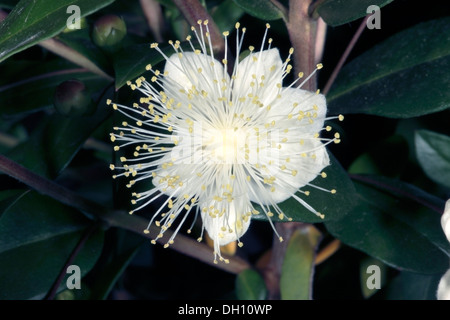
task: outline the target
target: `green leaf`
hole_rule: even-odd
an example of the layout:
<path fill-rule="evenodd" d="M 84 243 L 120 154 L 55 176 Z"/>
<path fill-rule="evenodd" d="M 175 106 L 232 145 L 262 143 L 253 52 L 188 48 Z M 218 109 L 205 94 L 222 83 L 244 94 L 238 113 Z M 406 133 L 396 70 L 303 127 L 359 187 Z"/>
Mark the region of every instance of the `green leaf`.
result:
<path fill-rule="evenodd" d="M 317 190 L 313 187 L 305 187 L 301 190 L 310 192 L 309 196 L 299 193 L 296 195 L 316 210 L 325 215 L 323 220 L 310 211 L 292 197 L 278 205 L 285 215 L 293 219 L 293 221 L 298 221 L 312 223 L 318 223 L 326 221 L 339 219 L 346 215 L 352 208 L 356 202 L 354 186 L 347 173 L 341 166 L 331 153 L 329 153 L 331 164 L 323 170 L 327 176 L 324 180 L 320 175 L 315 180 L 311 182 L 312 185 L 329 190 L 335 189 L 337 191 L 335 195 L 327 191 Z M 261 212 L 260 214 L 251 216 L 252 218 L 262 220 L 268 219 L 259 206 L 255 205 L 255 209 Z M 287 220 L 280 220 L 276 215 L 270 219 L 278 222 Z"/>
<path fill-rule="evenodd" d="M 239 300 L 265 300 L 267 292 L 265 284 L 263 279 L 260 274 L 256 271 L 251 269 L 247 269 L 238 274 L 236 278 L 236 295 Z"/>
<path fill-rule="evenodd" d="M 53 98 L 56 86 L 64 81 L 72 79 L 77 79 L 84 82 L 90 92 L 95 92 L 110 82 L 98 76 L 84 70 L 77 68 L 63 69 L 59 68 L 48 71 L 48 66 L 40 65 L 35 68 L 43 72 L 35 77 L 30 77 L 25 80 L 20 80 L 16 82 L 0 87 L 0 109 L 2 114 L 7 115 L 14 115 L 24 113 L 39 111 L 53 106 Z"/>
<path fill-rule="evenodd" d="M 436 294 L 437 288 L 441 275 L 428 275 L 406 272 L 402 272 L 395 278 L 388 285 L 382 292 L 380 296 L 386 300 L 436 300 Z"/>
<path fill-rule="evenodd" d="M 121 50 L 113 56 L 113 61 L 115 73 L 116 89 L 119 89 L 129 81 L 133 81 L 140 76 L 146 71 L 146 66 L 149 64 L 153 66 L 165 60 L 163 56 L 155 49 L 151 49 L 149 44 L 136 44 L 127 47 Z M 175 53 L 174 49 L 170 45 L 158 47 L 165 55 L 170 56 Z M 182 42 L 180 45 L 183 50 L 191 51 L 192 50 L 190 46 L 187 42 Z"/>
<path fill-rule="evenodd" d="M 92 42 L 89 28 L 83 28 L 85 29 L 75 30 L 67 33 L 63 33 L 59 34 L 57 39 L 67 46 L 73 49 L 80 54 L 85 57 L 94 64 L 102 70 L 107 71 L 110 67 L 106 57 L 104 53 Z"/>
<path fill-rule="evenodd" d="M 123 252 L 119 255 L 105 267 L 105 270 L 96 281 L 94 286 L 91 292 L 90 299 L 96 300 L 99 299 L 103 300 L 106 299 L 113 288 L 115 284 L 126 268 L 136 255 L 141 247 L 140 245 Z"/>
<path fill-rule="evenodd" d="M 83 232 L 75 232 L 71 233 L 58 235 L 46 240 L 31 243 L 12 250 L 7 251 L 0 254 L 0 285 L 2 289 L 0 292 L 0 299 L 16 300 L 31 299 L 42 299 L 47 293 L 65 264 L 69 256 L 77 244 Z M 76 258 L 73 264 L 79 266 L 81 271 L 81 276 L 84 276 L 95 264 L 101 252 L 103 241 L 103 232 L 99 231 L 90 237 L 85 244 L 83 248 Z M 66 288 L 66 279 L 61 282 L 60 291 Z"/>
<path fill-rule="evenodd" d="M 375 5 L 381 8 L 394 0 L 325 0 L 318 6 L 316 10 L 326 23 L 332 26 L 338 26 L 358 19 L 367 15 L 367 8 L 372 5 Z M 370 10 L 369 13 L 373 13 Z"/>
<path fill-rule="evenodd" d="M 39 242 L 59 235 L 76 232 L 86 227 L 88 220 L 76 210 L 68 207 L 48 197 L 41 195 L 34 191 L 26 193 L 19 199 L 13 203 L 5 210 L 0 219 L 0 253 L 36 242 Z"/>
<path fill-rule="evenodd" d="M 2 215 L 2 214 L 19 199 L 25 194 L 23 190 L 17 189 L 19 190 L 10 190 L 0 191 L 0 219 Z"/>
<path fill-rule="evenodd" d="M 243 10 L 251 15 L 263 20 L 275 20 L 283 18 L 283 12 L 269 0 L 233 0 L 237 5 L 243 9 Z"/>
<path fill-rule="evenodd" d="M 243 16 L 244 12 L 241 8 L 237 6 L 233 0 L 226 0 L 221 3 L 215 8 L 213 10 L 211 15 L 219 30 L 224 31 L 232 30 L 234 27 L 236 22 Z"/>
<path fill-rule="evenodd" d="M 317 247 L 321 239 L 321 234 L 313 225 L 304 225 L 303 227 L 295 231 L 291 238 L 287 247 L 286 252 L 281 271 L 280 286 L 281 298 L 284 300 L 312 300 L 312 288 L 314 269 L 314 264 Z"/>
<path fill-rule="evenodd" d="M 0 49 L 0 62 L 3 61 L 14 54 L 30 47 L 45 39 L 51 38 L 66 28 L 68 18 L 72 15 L 73 11 L 67 12 L 67 8 L 71 5 L 77 5 L 80 9 L 81 17 L 86 16 L 114 2 L 114 0 L 99 0 L 95 1 L 85 0 L 53 0 L 51 1 L 21 0 L 14 8 L 8 16 L 0 25 Z"/>
<path fill-rule="evenodd" d="M 53 199 L 39 194 L 33 190 L 26 193 L 10 205 L 0 217 L 0 275 L 0 299 L 27 299 L 41 297 L 48 291 L 79 239 L 83 230 L 91 223 L 89 219 L 85 217 L 76 210 L 64 205 Z M 73 263 L 79 265 L 83 274 L 87 273 L 92 267 L 99 256 L 102 244 L 102 233 L 98 233 L 89 239 L 77 260 Z"/>
<path fill-rule="evenodd" d="M 393 36 L 353 60 L 344 67 L 327 97 L 330 113 L 334 114 L 359 113 L 395 118 L 404 118 L 415 117 L 443 110 L 449 107 L 450 93 L 447 89 L 450 85 L 450 78 L 447 73 L 450 68 L 450 19 L 448 17 L 419 24 Z"/>
<path fill-rule="evenodd" d="M 115 73 L 116 89 L 118 89 L 125 85 L 129 81 L 133 81 L 145 72 L 147 64 L 155 65 L 164 60 L 163 56 L 155 50 L 151 49 L 149 44 L 137 44 L 125 48 L 121 50 L 113 56 L 113 61 Z M 165 51 L 169 49 L 167 46 Z"/>
<path fill-rule="evenodd" d="M 361 183 L 355 183 L 360 203 L 341 220 L 325 222 L 325 226 L 331 234 L 346 244 L 362 251 L 397 269 L 428 274 L 444 272 L 448 268 L 450 252 L 450 246 L 441 228 L 439 210 L 433 211 L 419 205 L 415 202 L 405 200 L 401 201 L 396 196 L 365 185 Z M 398 182 L 391 188 L 398 194 L 404 195 L 418 190 L 406 186 L 399 188 L 402 184 Z M 419 203 L 423 203 L 427 198 L 421 193 L 417 192 L 416 196 Z M 382 182 L 378 182 L 378 189 L 382 183 Z"/>
<path fill-rule="evenodd" d="M 450 137 L 445 135 L 425 130 L 420 130 L 415 132 L 415 139 L 416 155 L 418 160 L 426 175 L 436 182 L 450 188 Z"/>
<path fill-rule="evenodd" d="M 46 117 L 40 127 L 35 130 L 29 139 L 25 142 L 12 149 L 8 156 L 9 157 L 32 171 L 43 176 L 52 178 L 57 176 L 59 172 L 65 168 L 73 158 L 83 143 L 91 134 L 108 116 L 111 112 L 105 108 L 99 107 L 97 111 L 94 115 L 86 117 L 67 117 L 56 114 Z"/>
<path fill-rule="evenodd" d="M 396 198 L 404 200 L 412 200 L 440 214 L 443 210 L 445 205 L 445 201 L 438 197 L 428 193 L 417 187 L 397 179 L 371 175 L 362 175 L 358 176 L 352 175 L 353 179 L 371 186 L 371 187 L 383 192 L 387 193 Z"/>
<path fill-rule="evenodd" d="M 405 164 L 408 158 L 408 148 L 407 141 L 401 136 L 394 135 L 385 140 L 382 141 L 373 146 L 366 152 L 357 157 L 350 166 L 348 170 L 349 174 L 378 174 L 395 177 L 399 175 L 405 168 L 404 164 Z M 395 163 L 392 159 L 396 159 Z"/>
<path fill-rule="evenodd" d="M 0 8 L 12 9 L 18 2 L 18 0 L 1 0 L 0 3 Z"/>

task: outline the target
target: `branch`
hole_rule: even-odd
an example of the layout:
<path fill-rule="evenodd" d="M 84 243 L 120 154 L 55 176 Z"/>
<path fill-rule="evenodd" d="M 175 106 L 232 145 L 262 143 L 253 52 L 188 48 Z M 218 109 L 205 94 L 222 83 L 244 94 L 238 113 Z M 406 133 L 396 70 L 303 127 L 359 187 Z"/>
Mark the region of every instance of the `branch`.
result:
<path fill-rule="evenodd" d="M 438 198 L 439 204 L 434 204 L 431 202 L 416 196 L 413 194 L 407 191 L 385 183 L 381 181 L 374 180 L 367 176 L 355 174 L 349 174 L 349 177 L 354 180 L 373 186 L 382 190 L 386 190 L 392 193 L 395 193 L 420 204 L 424 206 L 437 213 L 442 214 L 445 202 L 443 199 Z M 413 186 L 411 187 L 418 188 Z"/>
<path fill-rule="evenodd" d="M 276 300 L 280 299 L 280 283 L 281 271 L 288 243 L 291 237 L 297 229 L 303 228 L 304 224 L 299 222 L 287 222 L 283 223 L 277 223 L 276 227 L 278 234 L 285 240 L 282 242 L 279 241 L 278 237 L 274 236 L 274 243 L 269 263 L 263 270 L 263 274 L 268 292 L 268 299 L 272 300 Z"/>
<path fill-rule="evenodd" d="M 367 20 L 369 16 L 366 16 L 361 23 L 358 29 L 352 38 L 343 54 L 340 59 L 333 72 L 327 82 L 323 90 L 323 94 L 326 95 L 329 91 L 337 76 L 349 55 L 364 30 L 365 29 Z"/>
<path fill-rule="evenodd" d="M 94 223 L 84 232 L 79 241 L 70 255 L 65 264 L 61 270 L 57 278 L 48 293 L 45 299 L 48 300 L 53 300 L 62 281 L 67 273 L 67 268 L 72 264 L 76 257 L 82 249 L 90 236 L 96 231 L 99 226 L 98 223 Z"/>
<path fill-rule="evenodd" d="M 0 155 L 0 171 L 24 183 L 42 194 L 49 196 L 63 203 L 102 220 L 110 226 L 121 228 L 131 231 L 146 237 L 152 239 L 160 232 L 159 228 L 152 226 L 149 234 L 144 234 L 143 230 L 147 228 L 148 220 L 135 215 L 130 215 L 122 211 L 115 211 L 107 208 L 97 203 L 85 198 L 58 184 L 34 173 L 3 155 Z M 213 264 L 213 252 L 211 248 L 188 237 L 181 235 L 177 235 L 174 243 L 168 247 L 223 270 L 232 273 L 238 273 L 251 267 L 248 262 L 236 256 L 228 257 L 230 264 L 221 263 L 217 264 Z M 165 230 L 163 238 L 158 239 L 158 243 L 165 244 L 174 233 L 170 230 Z"/>
<path fill-rule="evenodd" d="M 163 16 L 161 6 L 157 1 L 153 0 L 140 0 L 140 4 L 150 29 L 157 42 L 162 42 L 163 40 L 162 34 L 163 24 Z"/>
<path fill-rule="evenodd" d="M 69 47 L 58 40 L 51 38 L 38 43 L 38 45 L 71 62 L 89 70 L 90 71 L 102 77 L 111 81 L 114 80 L 112 77 L 107 74 L 91 61 L 77 51 Z"/>
<path fill-rule="evenodd" d="M 220 56 L 224 54 L 225 47 L 223 38 L 217 26 L 205 8 L 201 4 L 198 0 L 173 0 L 174 4 L 175 4 L 186 19 L 188 23 L 195 27 L 197 24 L 198 19 L 203 21 L 207 20 L 209 21 L 208 25 L 210 33 L 213 48 L 214 52 Z"/>
<path fill-rule="evenodd" d="M 307 75 L 311 74 L 315 69 L 316 67 L 315 59 L 317 26 L 317 20 L 313 19 L 309 14 L 309 10 L 312 0 L 290 0 L 289 5 L 289 21 L 287 24 L 287 28 L 292 45 L 294 49 L 294 54 L 293 52 L 295 75 L 302 71 Z M 317 87 L 316 76 L 313 76 L 303 87 L 304 90 L 315 91 Z"/>

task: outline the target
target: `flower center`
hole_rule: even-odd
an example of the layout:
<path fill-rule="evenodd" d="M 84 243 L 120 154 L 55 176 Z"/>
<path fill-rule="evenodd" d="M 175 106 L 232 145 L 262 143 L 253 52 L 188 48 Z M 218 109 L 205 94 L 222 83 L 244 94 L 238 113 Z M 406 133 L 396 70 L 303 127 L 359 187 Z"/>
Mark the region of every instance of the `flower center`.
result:
<path fill-rule="evenodd" d="M 247 134 L 246 130 L 241 127 L 236 127 L 234 128 L 225 128 L 219 129 L 213 128 L 207 133 L 208 137 L 205 139 L 204 148 L 207 159 L 217 164 L 236 164 L 245 162 L 245 157 Z"/>

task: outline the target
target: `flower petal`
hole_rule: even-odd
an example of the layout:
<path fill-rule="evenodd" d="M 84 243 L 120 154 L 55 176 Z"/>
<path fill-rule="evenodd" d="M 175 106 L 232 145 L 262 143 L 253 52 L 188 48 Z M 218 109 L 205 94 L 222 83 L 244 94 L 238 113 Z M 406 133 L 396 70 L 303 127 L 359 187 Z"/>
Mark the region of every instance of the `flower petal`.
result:
<path fill-rule="evenodd" d="M 450 268 L 442 277 L 438 285 L 437 294 L 437 299 L 440 300 L 450 300 Z"/>
<path fill-rule="evenodd" d="M 278 156 L 273 155 L 271 159 L 266 161 L 271 161 L 271 165 L 266 165 L 264 173 L 266 177 L 276 177 L 272 185 L 264 185 L 265 190 L 261 190 L 261 184 L 252 183 L 252 188 L 254 192 L 250 192 L 250 201 L 257 203 L 267 205 L 281 202 L 287 199 L 299 189 L 314 180 L 322 172 L 324 168 L 330 164 L 329 156 L 324 144 L 317 138 L 305 139 L 302 144 L 298 143 L 291 145 L 284 144 L 279 150 Z M 262 191 L 266 195 L 261 195 Z"/>
<path fill-rule="evenodd" d="M 245 212 L 238 212 L 234 202 L 230 202 L 222 215 L 218 214 L 213 218 L 209 213 L 202 210 L 201 216 L 203 221 L 203 224 L 209 235 L 212 240 L 219 245 L 222 246 L 238 239 L 247 231 L 250 224 L 250 217 L 245 216 Z"/>
<path fill-rule="evenodd" d="M 237 98 L 247 97 L 250 92 L 255 96 L 257 96 L 260 102 L 266 105 L 270 104 L 277 97 L 282 82 L 283 68 L 283 63 L 280 57 L 278 49 L 270 49 L 250 54 L 239 63 L 236 69 L 233 91 Z"/>
<path fill-rule="evenodd" d="M 300 116 L 296 126 L 302 126 L 304 130 L 313 133 L 319 132 L 323 127 L 327 110 L 326 99 L 324 95 L 300 89 L 290 88 L 283 88 L 281 95 L 281 97 L 274 102 L 267 116 L 268 118 L 276 121 L 284 119 L 289 115 L 296 119 Z"/>
<path fill-rule="evenodd" d="M 446 203 L 444 212 L 441 218 L 441 224 L 444 232 L 446 236 L 450 243 L 450 198 Z"/>
<path fill-rule="evenodd" d="M 164 89 L 173 88 L 174 93 L 178 93 L 180 88 L 187 90 L 192 89 L 192 85 L 198 89 L 208 91 L 214 90 L 215 93 L 220 90 L 215 82 L 219 82 L 225 79 L 229 84 L 229 77 L 223 65 L 218 61 L 208 55 L 191 52 L 183 52 L 181 56 L 178 54 L 174 54 L 167 60 L 164 71 L 166 75 L 164 79 Z"/>

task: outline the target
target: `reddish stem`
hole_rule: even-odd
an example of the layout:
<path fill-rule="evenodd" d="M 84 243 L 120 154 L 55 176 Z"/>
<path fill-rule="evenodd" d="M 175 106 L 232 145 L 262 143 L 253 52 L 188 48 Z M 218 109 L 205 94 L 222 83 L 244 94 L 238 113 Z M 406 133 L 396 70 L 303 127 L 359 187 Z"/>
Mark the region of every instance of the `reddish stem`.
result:
<path fill-rule="evenodd" d="M 340 59 L 333 72 L 327 82 L 323 90 L 323 94 L 326 95 L 329 91 L 337 76 L 349 55 L 356 43 L 360 37 L 366 26 L 366 23 L 369 16 L 366 16 L 361 23 L 358 29 L 352 38 L 346 49 Z"/>

